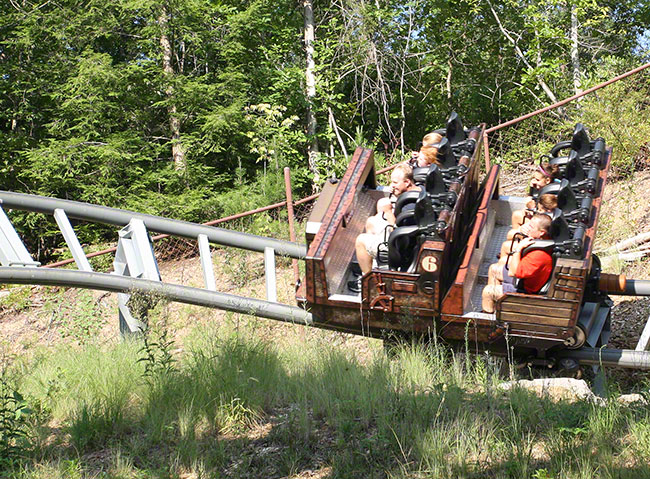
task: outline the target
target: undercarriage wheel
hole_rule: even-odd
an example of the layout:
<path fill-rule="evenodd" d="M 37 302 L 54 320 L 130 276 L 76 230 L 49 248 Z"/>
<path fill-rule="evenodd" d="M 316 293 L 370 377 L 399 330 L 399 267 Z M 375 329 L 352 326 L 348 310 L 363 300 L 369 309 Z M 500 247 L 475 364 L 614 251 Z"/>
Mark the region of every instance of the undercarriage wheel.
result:
<path fill-rule="evenodd" d="M 587 336 L 584 330 L 581 326 L 576 326 L 575 334 L 571 337 L 566 339 L 564 343 L 568 349 L 577 349 L 581 347 L 585 344 Z"/>

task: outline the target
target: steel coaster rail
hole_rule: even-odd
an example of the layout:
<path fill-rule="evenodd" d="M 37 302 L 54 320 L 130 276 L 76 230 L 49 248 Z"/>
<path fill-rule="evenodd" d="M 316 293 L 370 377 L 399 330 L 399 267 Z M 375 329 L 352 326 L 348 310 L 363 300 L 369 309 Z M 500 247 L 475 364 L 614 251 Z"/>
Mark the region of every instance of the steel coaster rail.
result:
<path fill-rule="evenodd" d="M 71 270 L 57 270 L 38 268 L 30 268 L 0 267 L 0 283 L 15 284 L 33 284 L 91 289 L 122 293 L 130 293 L 139 292 L 157 295 L 176 302 L 220 309 L 233 312 L 252 315 L 294 324 L 314 325 L 312 314 L 298 307 L 253 298 L 249 298 L 202 289 L 110 274 Z M 583 365 L 595 365 L 650 370 L 650 351 L 640 351 L 599 348 L 582 348 L 577 350 L 562 350 L 555 355 L 559 358 L 571 358 Z"/>
<path fill-rule="evenodd" d="M 0 283 L 13 284 L 34 284 L 99 290 L 122 293 L 142 292 L 157 295 L 176 302 L 221 309 L 234 312 L 253 315 L 270 319 L 299 324 L 312 325 L 312 315 L 303 309 L 294 306 L 197 288 L 111 274 L 59 269 L 0 267 Z"/>
<path fill-rule="evenodd" d="M 607 367 L 619 367 L 646 370 L 650 370 L 650 351 L 622 350 L 618 349 L 596 348 L 584 347 L 576 350 L 564 350 L 560 351 L 555 355 L 559 358 L 568 358 L 576 360 L 582 365 L 601 365 Z"/>
<path fill-rule="evenodd" d="M 63 209 L 69 218 L 119 226 L 126 226 L 133 219 L 138 219 L 143 221 L 148 230 L 195 240 L 199 235 L 203 234 L 213 243 L 261 252 L 270 246 L 278 254 L 302 260 L 306 254 L 306 246 L 300 244 L 238 232 L 212 226 L 205 226 L 185 221 L 168 219 L 151 215 L 73 201 L 5 191 L 0 191 L 0 200 L 3 207 L 53 215 L 56 209 Z"/>

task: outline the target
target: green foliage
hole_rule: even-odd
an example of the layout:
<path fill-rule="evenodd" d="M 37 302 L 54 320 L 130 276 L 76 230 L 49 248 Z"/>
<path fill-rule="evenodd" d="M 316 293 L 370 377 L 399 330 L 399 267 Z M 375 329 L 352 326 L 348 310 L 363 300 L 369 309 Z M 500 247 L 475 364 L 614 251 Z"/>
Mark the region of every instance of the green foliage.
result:
<path fill-rule="evenodd" d="M 21 286 L 19 287 L 12 287 L 6 292 L 9 294 L 4 294 L 0 299 L 0 311 L 8 311 L 18 313 L 26 310 L 31 307 L 31 287 L 27 286 Z"/>
<path fill-rule="evenodd" d="M 31 411 L 23 397 L 17 389 L 11 385 L 6 375 L 4 366 L 0 374 L 0 469 L 7 468 L 19 460 L 27 451 L 28 444 L 26 423 Z"/>
<path fill-rule="evenodd" d="M 164 328 L 159 331 L 153 331 L 149 330 L 142 333 L 142 346 L 140 350 L 142 356 L 137 360 L 144 365 L 143 377 L 149 380 L 155 380 L 158 376 L 169 374 L 175 371 L 175 360 L 170 351 L 174 345 L 174 341 L 168 337 L 168 330 Z"/>
<path fill-rule="evenodd" d="M 323 180 L 333 174 L 341 175 L 355 146 L 371 146 L 389 162 L 415 146 L 427 131 L 441 126 L 450 110 L 458 110 L 466 124 L 496 124 L 551 102 L 544 83 L 558 99 L 574 93 L 568 37 L 572 9 L 579 20 L 580 76 L 584 87 L 639 63 L 643 55 L 638 42 L 648 23 L 648 10 L 635 2 L 579 0 L 566 3 L 548 0 L 494 2 L 425 0 L 416 2 L 328 2 L 314 4 L 315 28 L 316 97 L 308 102 L 305 93 L 305 53 L 300 34 L 304 26 L 300 5 L 286 0 L 137 2 L 130 0 L 115 2 L 63 0 L 33 8 L 30 3 L 4 2 L 0 7 L 0 143 L 0 170 L 4 189 L 48 195 L 201 222 L 274 202 L 282 196 L 282 167 L 291 166 L 296 196 L 311 193 L 312 172 L 307 165 L 306 108 L 316 113 L 319 153 L 315 169 Z M 616 165 L 627 173 L 636 146 L 648 136 L 645 126 L 611 135 L 607 126 L 622 123 L 637 126 L 647 108 L 643 84 L 614 87 L 606 104 L 586 99 L 583 108 L 568 114 L 571 122 L 581 120 L 606 137 L 615 137 Z M 54 222 L 43 223 L 39 215 L 14 212 L 11 218 L 31 250 L 43 261 L 55 256 L 62 241 Z M 550 124 L 553 131 L 542 138 L 533 129 L 521 131 L 536 148 L 497 152 L 505 163 L 535 154 L 567 127 Z M 112 229 L 75 224 L 81 243 L 114 241 Z M 180 144 L 185 152 L 182 168 L 174 164 L 171 147 Z M 168 39 L 172 54 L 165 60 L 161 39 Z M 503 32 L 516 32 L 519 52 Z"/>
<path fill-rule="evenodd" d="M 88 345 L 77 351 L 63 350 L 38 358 L 36 364 L 22 364 L 15 372 L 23 389 L 39 406 L 39 413 L 27 417 L 43 427 L 45 438 L 34 437 L 38 447 L 23 450 L 21 477 L 87 477 L 103 471 L 111 477 L 179 476 L 183 474 L 242 477 L 298 474 L 305 471 L 330 471 L 331 477 L 587 477 L 599 469 L 604 477 L 644 477 L 649 470 L 641 458 L 648 456 L 648 416 L 645 405 L 619 406 L 614 400 L 601 404 L 549 400 L 517 387 L 506 393 L 491 385 L 501 381 L 493 364 L 482 356 L 478 363 L 437 346 L 407 343 L 396 346 L 394 359 L 389 360 L 377 345 L 316 332 L 303 339 L 287 329 L 278 340 L 268 341 L 268 328 L 255 325 L 257 333 L 248 327 L 197 328 L 193 339 L 185 342 L 171 369 L 157 355 L 171 346 L 154 346 L 161 334 L 151 341 L 153 375 L 142 381 L 146 366 L 141 342 L 129 341 L 99 349 Z"/>

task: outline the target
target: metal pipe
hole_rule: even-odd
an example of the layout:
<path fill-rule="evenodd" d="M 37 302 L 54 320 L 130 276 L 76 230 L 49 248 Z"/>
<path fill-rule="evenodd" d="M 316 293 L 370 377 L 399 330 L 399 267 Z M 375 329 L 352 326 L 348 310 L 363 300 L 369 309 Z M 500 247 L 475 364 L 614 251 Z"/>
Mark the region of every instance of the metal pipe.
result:
<path fill-rule="evenodd" d="M 625 286 L 625 295 L 642 296 L 650 296 L 650 280 L 641 280 L 627 279 Z"/>
<path fill-rule="evenodd" d="M 582 97 L 595 91 L 643 70 L 650 67 L 650 63 L 648 63 L 643 65 L 607 81 L 601 83 L 574 96 L 567 98 L 549 106 L 540 109 L 512 120 L 503 123 L 490 128 L 485 131 L 485 133 L 491 133 L 498 130 L 512 125 L 529 118 L 545 112 L 549 110 L 554 109 L 572 101 Z"/>
<path fill-rule="evenodd" d="M 559 358 L 570 358 L 576 360 L 582 365 L 600 365 L 608 367 L 618 367 L 647 370 L 650 370 L 650 352 L 646 351 L 625 350 L 615 349 L 610 350 L 605 348 L 582 348 L 577 350 L 564 350 L 560 351 L 555 355 Z"/>
<path fill-rule="evenodd" d="M 155 231 L 194 240 L 201 234 L 206 235 L 210 242 L 218 244 L 261 252 L 267 247 L 272 247 L 278 254 L 299 259 L 305 258 L 307 246 L 280 240 L 253 235 L 210 226 L 205 226 L 179 220 L 174 220 L 141 213 L 72 201 L 19 193 L 0 191 L 0 199 L 4 207 L 48 214 L 54 214 L 54 210 L 58 208 L 63 209 L 70 218 L 120 226 L 125 226 L 134 218 L 142 220 L 149 231 Z"/>
<path fill-rule="evenodd" d="M 598 289 L 607 294 L 618 295 L 641 296 L 650 296 L 650 280 L 643 280 L 627 279 L 625 275 L 620 275 L 605 273 L 601 273 L 598 284 Z"/>
<path fill-rule="evenodd" d="M 296 237 L 294 223 L 294 213 L 292 193 L 290 167 L 284 167 L 285 190 L 287 201 L 286 200 L 287 206 L 290 240 L 292 242 L 296 242 Z M 298 264 L 296 259 L 291 260 L 294 273 L 294 281 L 297 285 L 300 278 Z"/>
<path fill-rule="evenodd" d="M 122 293 L 144 292 L 161 296 L 176 302 L 221 309 L 234 312 L 253 315 L 285 322 L 312 325 L 313 321 L 311 313 L 297 307 L 253 298 L 249 298 L 213 291 L 196 288 L 110 274 L 70 270 L 57 270 L 38 268 L 28 268 L 0 267 L 0 283 L 11 284 L 36 284 L 101 290 Z"/>

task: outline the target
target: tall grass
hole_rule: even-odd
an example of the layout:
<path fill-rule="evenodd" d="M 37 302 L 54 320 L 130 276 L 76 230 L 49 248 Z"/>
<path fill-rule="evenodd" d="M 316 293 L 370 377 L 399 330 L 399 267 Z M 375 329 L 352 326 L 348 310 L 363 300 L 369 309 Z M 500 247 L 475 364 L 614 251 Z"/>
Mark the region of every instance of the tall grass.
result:
<path fill-rule="evenodd" d="M 78 350 L 59 350 L 21 367 L 18 386 L 32 406 L 30 448 L 25 449 L 22 464 L 4 472 L 7 477 L 35 478 L 80 477 L 288 477 L 318 470 L 326 477 L 533 477 L 650 477 L 650 409 L 645 406 L 624 407 L 610 400 L 604 406 L 583 402 L 554 402 L 518 388 L 505 392 L 498 389 L 498 365 L 492 358 L 456 355 L 441 347 L 409 343 L 398 347 L 393 359 L 369 339 L 363 355 L 350 345 L 333 345 L 328 335 L 288 335 L 274 343 L 244 328 L 197 329 L 194 339 L 186 340 L 173 368 L 159 368 L 154 375 L 145 376 L 140 343 L 131 341 L 102 347 L 86 346 Z"/>

